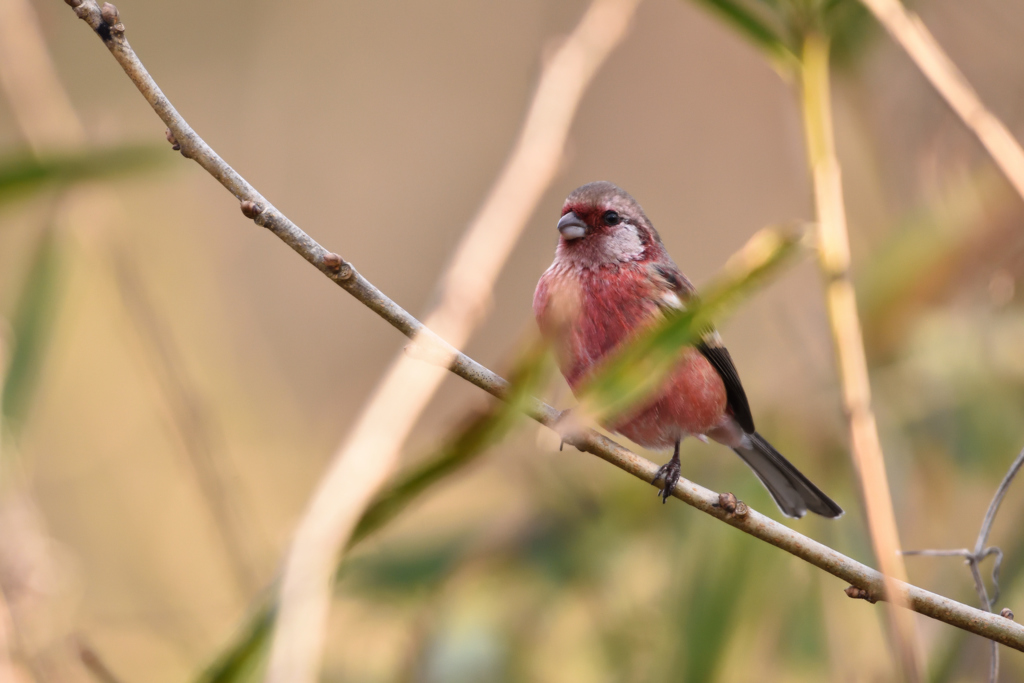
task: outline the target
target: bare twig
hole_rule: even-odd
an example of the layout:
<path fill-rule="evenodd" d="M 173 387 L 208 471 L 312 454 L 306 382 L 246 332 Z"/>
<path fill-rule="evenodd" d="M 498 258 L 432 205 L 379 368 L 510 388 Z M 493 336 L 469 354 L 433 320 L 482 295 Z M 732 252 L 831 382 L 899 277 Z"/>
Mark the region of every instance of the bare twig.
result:
<path fill-rule="evenodd" d="M 70 0 L 79 15 L 99 34 L 114 56 L 179 141 L 188 140 L 182 148 L 238 198 L 260 208 L 259 223 L 270 229 L 309 262 L 404 334 L 411 336 L 424 326 L 388 298 L 337 256 L 328 252 L 272 206 L 197 136 L 165 98 L 120 34 L 115 38 L 116 21 L 108 25 L 102 18 L 94 0 Z M 721 507 L 718 494 L 682 478 L 672 493 L 677 498 L 697 509 L 807 562 L 874 596 L 886 597 L 882 574 L 749 508 L 746 515 L 731 515 Z M 1024 652 L 1024 626 L 1010 620 L 949 599 L 903 582 L 894 581 L 895 591 L 917 612 Z M 566 442 L 598 457 L 647 483 L 652 482 L 658 466 L 591 429 L 566 437 Z M 457 353 L 449 368 L 455 374 L 499 398 L 505 398 L 509 385 L 503 378 L 461 353 Z M 527 415 L 543 424 L 554 428 L 562 412 L 533 398 L 527 405 Z"/>
<path fill-rule="evenodd" d="M 1015 459 L 1008 470 L 989 505 L 974 547 L 974 553 L 980 560 L 985 556 L 983 552 L 997 513 L 1010 485 L 1024 464 L 1024 450 L 1022 450 Z M 998 570 L 1001 554 L 997 558 L 996 565 L 993 571 L 994 594 L 993 601 L 998 600 L 999 591 L 998 584 Z"/>
<path fill-rule="evenodd" d="M 871 390 L 855 291 L 850 274 L 850 250 L 839 164 L 836 154 L 830 102 L 828 40 L 812 32 L 805 38 L 800 73 L 807 148 L 814 186 L 815 203 L 819 224 L 818 237 L 820 265 L 826 279 L 826 304 L 837 356 L 844 406 L 848 416 L 853 457 L 858 475 L 873 547 L 883 573 L 889 581 L 906 580 L 906 569 L 899 553 L 900 545 L 883 455 L 871 402 Z M 906 680 L 919 681 L 924 673 L 923 656 L 913 618 L 905 610 L 889 610 L 895 652 Z"/>
<path fill-rule="evenodd" d="M 964 558 L 970 569 L 981 606 L 986 611 L 991 612 L 1000 595 L 999 574 L 1003 557 L 1003 551 L 995 546 L 985 547 L 996 515 L 1009 487 L 1024 464 L 1024 449 L 1014 460 L 1000 484 L 988 508 L 975 543 L 973 551 L 965 549 L 943 550 L 921 550 L 905 551 L 903 555 L 943 557 L 955 556 Z M 980 569 L 980 563 L 989 556 L 995 556 L 992 572 L 993 595 L 990 600 Z M 999 662 L 998 644 L 991 642 L 991 649 L 989 681 L 993 683 L 998 680 Z M 1009 612 L 1009 619 L 1013 618 L 1013 611 L 1003 610 Z M 1000 616 L 1007 616 L 1000 612 Z"/>
<path fill-rule="evenodd" d="M 1020 196 L 1024 199 L 1024 150 L 1003 123 L 985 107 L 977 93 L 941 47 L 917 15 L 907 10 L 899 0 L 861 0 L 902 47 L 963 122 L 977 137 Z"/>

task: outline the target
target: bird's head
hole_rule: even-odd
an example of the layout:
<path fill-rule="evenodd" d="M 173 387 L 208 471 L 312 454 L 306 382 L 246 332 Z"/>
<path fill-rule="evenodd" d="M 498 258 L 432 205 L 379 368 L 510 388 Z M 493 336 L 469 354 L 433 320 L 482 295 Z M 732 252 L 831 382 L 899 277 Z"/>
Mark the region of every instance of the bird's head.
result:
<path fill-rule="evenodd" d="M 562 215 L 557 225 L 560 235 L 556 258 L 568 260 L 581 267 L 590 268 L 651 258 L 663 250 L 660 238 L 636 200 L 626 192 L 610 182 L 600 181 L 581 186 L 570 194 L 563 205 Z"/>

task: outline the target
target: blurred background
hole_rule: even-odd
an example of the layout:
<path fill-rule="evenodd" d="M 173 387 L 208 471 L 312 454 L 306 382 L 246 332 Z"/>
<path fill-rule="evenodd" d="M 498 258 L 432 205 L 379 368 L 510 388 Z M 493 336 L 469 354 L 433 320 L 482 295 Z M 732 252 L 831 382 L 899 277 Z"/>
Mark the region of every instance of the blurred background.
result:
<path fill-rule="evenodd" d="M 78 654 L 95 654 L 124 683 L 194 681 L 234 639 L 270 584 L 310 490 L 384 369 L 407 340 L 239 212 L 237 202 L 200 168 L 168 149 L 161 124 L 92 32 L 57 0 L 2 0 L 7 27 L 0 68 L 0 345 L 6 357 L 0 478 L 0 629 L 21 681 L 92 681 Z M 662 506 L 652 488 L 590 456 L 566 449 L 523 419 L 507 440 L 429 491 L 349 555 L 340 574 L 322 677 L 328 681 L 896 681 L 880 609 L 845 597 L 841 581 L 675 502 Z M 544 58 L 587 8 L 584 0 L 381 2 L 122 2 L 118 6 L 133 46 L 177 108 L 219 153 L 304 229 L 416 316 L 427 310 L 452 248 L 479 206 L 514 142 Z M 1021 201 L 903 53 L 852 3 L 833 56 L 836 127 L 875 399 L 904 548 L 972 546 L 989 499 L 1024 440 L 1024 310 L 1016 287 L 1024 272 Z M 797 93 L 741 35 L 697 4 L 678 0 L 645 0 L 627 38 L 596 78 L 578 113 L 564 170 L 538 209 L 496 288 L 493 312 L 465 351 L 504 373 L 533 332 L 532 288 L 552 258 L 561 199 L 581 183 L 606 178 L 626 188 L 642 203 L 679 265 L 699 286 L 760 227 L 814 217 Z M 848 510 L 839 522 L 791 521 L 793 527 L 865 562 L 874 563 L 852 471 L 818 272 L 810 259 L 785 273 L 719 326 L 745 382 L 759 430 Z M 1009 0 L 921 0 L 914 7 L 989 105 L 1020 139 L 1024 136 L 1024 6 Z M 694 442 L 684 446 L 684 476 L 780 517 L 766 492 L 728 449 Z M 985 681 L 988 643 L 920 617 L 931 681 Z M 452 376 L 420 422 L 404 458 L 414 464 L 490 401 L 481 391 Z M 1024 482 L 1005 501 L 991 539 L 1006 551 L 999 607 L 1024 608 Z M 911 582 L 975 605 L 969 571 L 956 559 L 908 558 Z M 39 29 L 63 92 L 45 91 L 46 53 L 29 60 L 31 36 L 11 29 L 20 5 Z M 1002 681 L 1024 681 L 1024 656 L 1004 649 Z M 573 404 L 560 377 L 544 390 L 558 408 Z"/>

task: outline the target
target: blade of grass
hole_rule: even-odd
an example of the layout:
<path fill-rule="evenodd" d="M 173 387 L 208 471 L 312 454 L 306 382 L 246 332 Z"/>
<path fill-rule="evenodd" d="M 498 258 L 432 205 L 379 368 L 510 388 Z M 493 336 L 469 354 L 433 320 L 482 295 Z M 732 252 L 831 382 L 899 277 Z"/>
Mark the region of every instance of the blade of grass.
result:
<path fill-rule="evenodd" d="M 196 679 L 196 683 L 235 683 L 242 681 L 255 679 L 262 667 L 276 616 L 276 607 L 268 597 L 253 615 L 233 647 L 226 650 Z"/>
<path fill-rule="evenodd" d="M 0 158 L 0 204 L 22 197 L 49 185 L 84 180 L 107 178 L 127 175 L 154 168 L 170 159 L 166 147 L 150 145 L 122 145 L 112 147 L 88 149 L 72 153 L 38 157 L 28 152 L 10 155 Z"/>
<path fill-rule="evenodd" d="M 620 350 L 600 368 L 587 383 L 581 398 L 581 413 L 600 422 L 621 414 L 648 396 L 674 367 L 684 349 L 698 341 L 712 326 L 712 319 L 730 308 L 761 285 L 797 253 L 803 239 L 802 235 L 785 233 L 772 227 L 758 232 L 730 261 L 719 279 L 711 285 L 699 299 L 691 300 L 686 308 L 665 317 L 661 322 Z"/>
<path fill-rule="evenodd" d="M 503 439 L 522 415 L 527 402 L 548 377 L 550 368 L 545 346 L 534 342 L 517 362 L 511 374 L 511 384 L 508 400 L 498 403 L 465 424 L 434 454 L 401 476 L 381 493 L 367 509 L 357 524 L 349 544 L 349 549 L 388 523 L 411 503 L 434 485 L 461 470 L 476 460 L 490 447 Z M 196 679 L 196 683 L 234 683 L 253 679 L 265 659 L 277 614 L 276 604 L 271 600 L 278 592 L 271 591 L 265 602 L 249 621 L 236 641 L 227 649 Z M 344 561 L 336 571 L 342 572 Z"/>
<path fill-rule="evenodd" d="M 799 62 L 794 50 L 763 18 L 749 8 L 734 0 L 693 0 L 698 4 L 707 8 L 736 29 L 745 38 L 768 55 L 775 63 L 791 71 Z"/>
<path fill-rule="evenodd" d="M 2 388 L 1 412 L 7 428 L 16 435 L 27 413 L 37 382 L 52 330 L 55 314 L 61 291 L 61 249 L 54 231 L 48 227 L 40 237 L 11 320 L 10 358 Z"/>
<path fill-rule="evenodd" d="M 474 461 L 490 447 L 503 439 L 521 416 L 528 400 L 547 379 L 549 367 L 545 345 L 534 343 L 516 365 L 511 378 L 512 388 L 507 402 L 500 403 L 469 421 L 455 436 L 434 455 L 407 472 L 378 496 L 362 516 L 353 533 L 349 545 L 349 549 L 387 523 L 417 497 L 433 485 Z"/>
<path fill-rule="evenodd" d="M 684 673 L 681 680 L 691 683 L 714 682 L 722 669 L 729 639 L 737 626 L 736 616 L 748 582 L 752 575 L 748 568 L 756 546 L 746 539 L 731 538 L 727 548 L 715 547 L 711 552 L 715 556 L 699 563 L 700 569 L 690 582 L 686 609 L 672 612 L 678 618 L 685 645 L 685 659 L 673 669 Z"/>

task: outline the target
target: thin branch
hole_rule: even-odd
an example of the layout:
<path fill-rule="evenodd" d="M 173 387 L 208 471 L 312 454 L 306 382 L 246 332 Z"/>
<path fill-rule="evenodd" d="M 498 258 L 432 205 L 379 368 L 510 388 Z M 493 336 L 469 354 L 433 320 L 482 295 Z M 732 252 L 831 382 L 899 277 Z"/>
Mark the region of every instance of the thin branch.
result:
<path fill-rule="evenodd" d="M 1024 449 L 1022 449 L 1009 468 L 992 499 L 984 517 L 973 551 L 965 549 L 947 550 L 923 550 L 905 551 L 902 555 L 947 557 L 952 556 L 963 557 L 970 569 L 981 606 L 986 612 L 991 612 L 993 604 L 998 600 L 1000 594 L 999 575 L 1003 554 L 1001 549 L 994 546 L 985 548 L 996 515 L 1009 487 L 1024 464 Z M 990 601 L 980 569 L 980 563 L 989 556 L 995 556 L 992 573 L 993 595 Z M 999 654 L 997 644 L 992 641 L 990 663 L 990 683 L 994 683 L 998 680 L 999 662 Z"/>
<path fill-rule="evenodd" d="M 877 425 L 871 403 L 871 388 L 855 291 L 850 274 L 851 256 L 839 162 L 836 154 L 830 98 L 829 47 L 827 39 L 812 32 L 805 37 L 800 74 L 808 158 L 813 179 L 815 204 L 819 224 L 818 235 L 820 267 L 826 279 L 826 305 L 837 357 L 843 400 L 849 423 L 852 453 L 860 483 L 872 544 L 883 574 L 891 581 L 907 579 L 906 569 L 899 553 L 900 543 Z M 904 610 L 889 610 L 895 654 L 907 681 L 920 681 L 924 672 L 924 659 L 915 623 Z"/>
<path fill-rule="evenodd" d="M 86 0 L 75 5 L 76 13 L 96 31 L 178 140 L 186 140 L 182 147 L 240 200 L 264 209 L 252 214 L 309 262 L 408 337 L 424 326 L 388 298 L 337 256 L 328 252 L 272 206 L 218 156 L 192 131 L 159 90 L 123 39 L 123 27 L 117 30 L 116 16 L 110 24 L 103 20 L 94 0 Z M 875 598 L 883 599 L 887 593 L 881 573 L 749 508 L 739 508 L 731 513 L 722 507 L 718 494 L 682 478 L 672 493 L 683 502 L 752 536 L 779 548 L 839 578 Z M 1024 626 L 1003 617 L 977 609 L 900 581 L 894 581 L 896 591 L 914 611 L 1024 652 Z M 591 429 L 566 438 L 567 443 L 592 454 L 647 483 L 652 483 L 658 466 Z M 457 353 L 449 368 L 455 374 L 499 398 L 506 398 L 509 386 L 504 379 L 462 353 Z M 527 414 L 540 423 L 553 428 L 562 412 L 533 398 L 527 405 Z"/>
<path fill-rule="evenodd" d="M 1022 198 L 1024 198 L 1024 151 L 1005 125 L 985 107 L 977 93 L 941 47 L 917 15 L 909 11 L 897 0 L 861 0 L 907 53 L 930 82 L 964 123 L 977 137 L 1000 169 Z"/>
<path fill-rule="evenodd" d="M 984 549 L 997 513 L 1010 485 L 1024 464 L 1024 449 L 1023 448 L 1011 465 L 993 497 L 988 508 L 975 544 L 974 551 L 975 556 L 981 556 Z M 995 587 L 996 594 L 993 600 L 998 599 L 998 587 Z"/>

